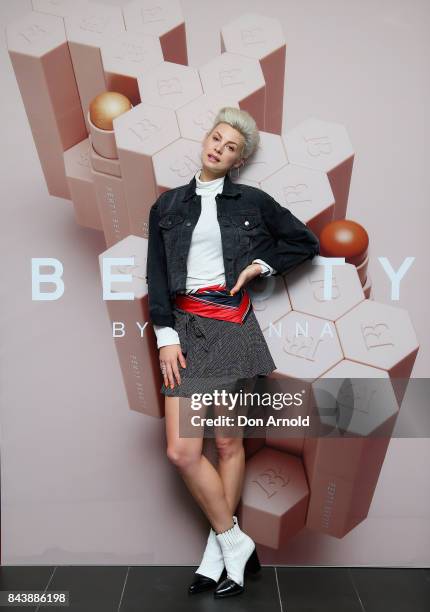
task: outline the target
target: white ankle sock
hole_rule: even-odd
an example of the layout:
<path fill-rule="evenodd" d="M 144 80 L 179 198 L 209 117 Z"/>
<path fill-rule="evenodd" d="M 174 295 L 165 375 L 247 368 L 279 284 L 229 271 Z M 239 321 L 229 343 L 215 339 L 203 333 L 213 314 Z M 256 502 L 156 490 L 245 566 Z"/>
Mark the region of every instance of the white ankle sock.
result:
<path fill-rule="evenodd" d="M 251 538 L 240 529 L 238 523 L 235 523 L 233 527 L 215 536 L 221 547 L 228 577 L 241 586 L 243 586 L 244 580 L 244 569 L 247 561 L 255 548 L 255 544 Z"/>
<path fill-rule="evenodd" d="M 214 530 L 211 527 L 210 530 L 206 546 L 200 566 L 197 569 L 195 573 L 211 578 L 216 581 L 218 581 L 224 568 L 224 560 L 222 551 Z M 235 523 L 237 522 L 237 516 L 232 516 Z"/>

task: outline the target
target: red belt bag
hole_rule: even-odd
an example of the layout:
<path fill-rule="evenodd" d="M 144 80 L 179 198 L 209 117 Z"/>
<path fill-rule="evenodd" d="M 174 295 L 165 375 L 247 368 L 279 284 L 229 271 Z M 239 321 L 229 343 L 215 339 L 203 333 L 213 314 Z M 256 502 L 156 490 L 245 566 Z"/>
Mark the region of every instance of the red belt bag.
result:
<path fill-rule="evenodd" d="M 177 293 L 175 297 L 175 304 L 183 310 L 200 316 L 223 320 L 242 324 L 247 314 L 251 307 L 251 302 L 248 292 L 243 287 L 235 294 L 231 296 L 225 285 L 214 285 L 200 288 L 197 291 L 183 294 Z"/>

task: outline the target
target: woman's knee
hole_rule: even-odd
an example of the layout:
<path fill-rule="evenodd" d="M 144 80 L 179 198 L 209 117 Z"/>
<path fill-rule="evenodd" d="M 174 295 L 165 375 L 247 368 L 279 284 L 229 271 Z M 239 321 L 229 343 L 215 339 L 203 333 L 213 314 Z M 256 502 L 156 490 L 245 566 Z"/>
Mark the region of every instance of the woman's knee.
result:
<path fill-rule="evenodd" d="M 196 464 L 200 460 L 201 456 L 201 452 L 199 450 L 191 449 L 187 448 L 180 444 L 173 444 L 168 444 L 167 451 L 167 455 L 170 461 L 177 467 L 182 470 L 189 468 Z"/>
<path fill-rule="evenodd" d="M 233 438 L 216 438 L 216 444 L 218 455 L 220 459 L 228 459 L 238 454 L 243 452 L 243 441 L 241 437 L 237 437 Z"/>

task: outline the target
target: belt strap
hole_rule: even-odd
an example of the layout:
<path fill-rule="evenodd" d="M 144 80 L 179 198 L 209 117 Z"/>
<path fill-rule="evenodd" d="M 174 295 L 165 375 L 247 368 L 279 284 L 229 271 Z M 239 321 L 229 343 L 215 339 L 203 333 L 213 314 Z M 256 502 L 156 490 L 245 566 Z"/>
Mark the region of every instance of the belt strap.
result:
<path fill-rule="evenodd" d="M 181 309 L 204 317 L 208 317 L 242 324 L 251 306 L 249 295 L 245 288 L 241 288 L 237 293 L 231 296 L 225 285 L 213 285 L 200 288 L 194 292 L 190 292 L 183 294 L 177 293 L 175 297 L 175 304 Z"/>

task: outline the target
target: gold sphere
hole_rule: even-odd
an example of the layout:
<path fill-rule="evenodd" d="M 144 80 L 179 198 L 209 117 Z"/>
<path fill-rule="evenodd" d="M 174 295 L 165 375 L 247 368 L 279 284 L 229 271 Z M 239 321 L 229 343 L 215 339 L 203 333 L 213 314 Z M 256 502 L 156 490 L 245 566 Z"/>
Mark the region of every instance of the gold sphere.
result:
<path fill-rule="evenodd" d="M 96 96 L 91 102 L 89 108 L 90 120 L 98 129 L 113 131 L 113 120 L 117 117 L 131 109 L 132 105 L 129 99 L 121 93 L 107 91 Z"/>

